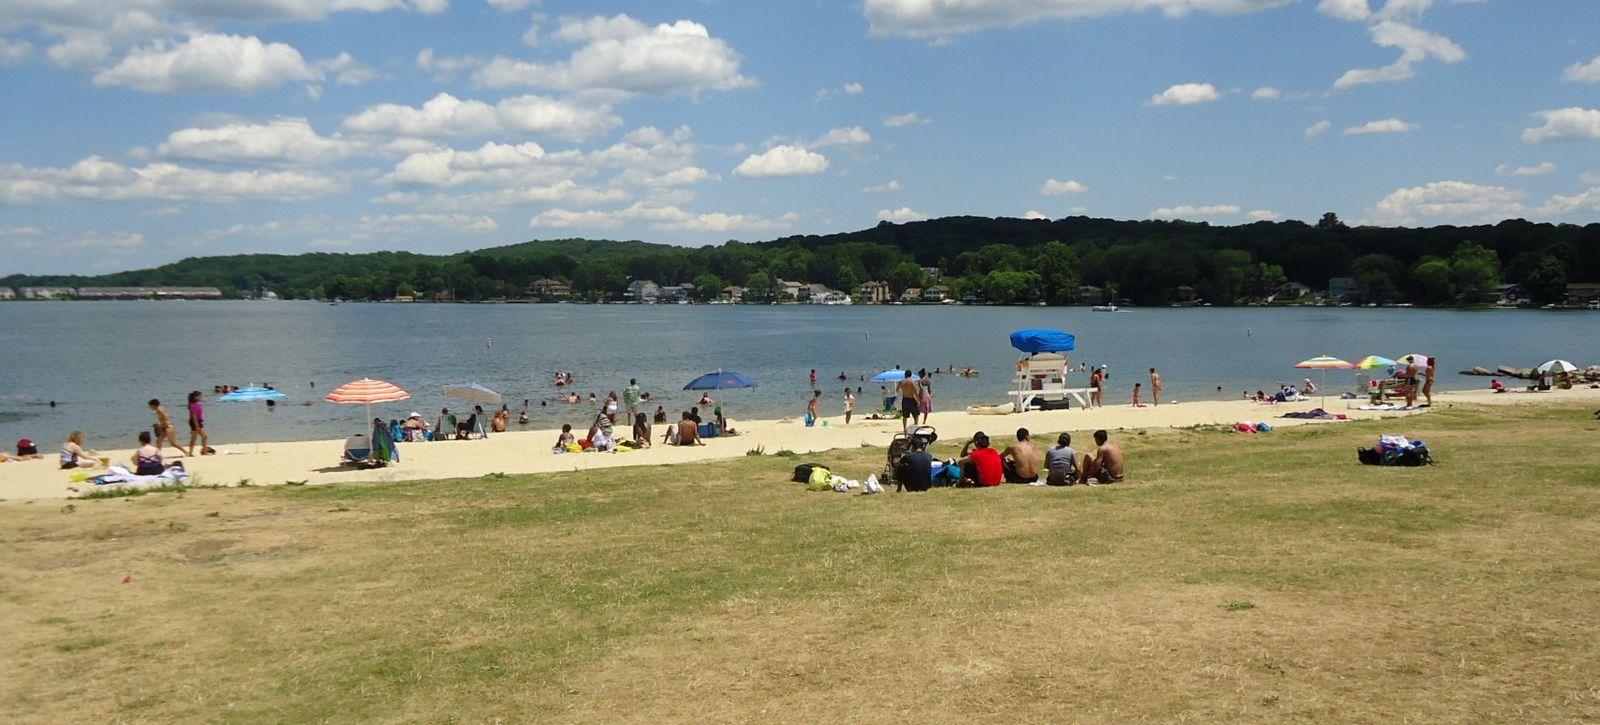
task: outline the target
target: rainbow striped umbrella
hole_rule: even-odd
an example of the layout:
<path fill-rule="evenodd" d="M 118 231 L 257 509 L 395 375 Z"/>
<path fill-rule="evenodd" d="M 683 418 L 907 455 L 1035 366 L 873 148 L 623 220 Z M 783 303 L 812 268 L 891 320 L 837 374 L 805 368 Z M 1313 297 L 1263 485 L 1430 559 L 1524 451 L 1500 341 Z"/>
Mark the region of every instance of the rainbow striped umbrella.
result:
<path fill-rule="evenodd" d="M 1296 368 L 1309 369 L 1318 369 L 1322 371 L 1323 384 L 1322 388 L 1322 402 L 1325 408 L 1326 396 L 1326 374 L 1328 369 L 1348 369 L 1352 367 L 1351 362 L 1329 356 L 1323 355 L 1303 361 L 1295 365 Z"/>
<path fill-rule="evenodd" d="M 363 378 L 342 385 L 327 395 L 324 399 L 329 402 L 340 404 L 362 404 L 366 406 L 366 418 L 369 423 L 372 417 L 370 408 L 372 404 L 394 402 L 408 399 L 412 396 L 406 391 L 388 382 L 367 378 Z"/>
<path fill-rule="evenodd" d="M 1357 369 L 1368 370 L 1392 367 L 1396 365 L 1397 361 L 1377 355 L 1370 355 L 1359 361 L 1354 365 Z"/>

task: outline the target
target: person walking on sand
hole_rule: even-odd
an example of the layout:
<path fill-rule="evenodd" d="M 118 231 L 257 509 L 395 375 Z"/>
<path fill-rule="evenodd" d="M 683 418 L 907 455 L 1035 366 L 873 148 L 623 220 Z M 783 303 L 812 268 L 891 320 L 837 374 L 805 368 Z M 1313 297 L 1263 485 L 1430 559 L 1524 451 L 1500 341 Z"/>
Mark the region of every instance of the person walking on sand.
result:
<path fill-rule="evenodd" d="M 190 455 L 193 455 L 197 437 L 200 444 L 200 450 L 203 455 L 214 454 L 214 450 L 209 446 L 207 434 L 204 425 L 204 414 L 201 391 L 192 391 L 187 399 L 188 423 L 191 433 L 189 447 Z"/>
<path fill-rule="evenodd" d="M 1154 367 L 1150 367 L 1149 372 L 1152 385 L 1151 387 L 1153 403 L 1154 406 L 1159 406 L 1161 394 L 1163 388 L 1160 375 Z"/>
<path fill-rule="evenodd" d="M 1432 403 L 1431 392 L 1434 384 L 1435 374 L 1437 367 L 1437 358 L 1431 355 L 1427 357 L 1428 362 L 1424 374 L 1424 381 L 1422 389 L 1422 393 L 1425 399 L 1424 405 L 1431 408 Z"/>
<path fill-rule="evenodd" d="M 623 392 L 623 400 L 625 407 L 626 419 L 630 421 L 634 420 L 640 411 L 638 409 L 642 401 L 642 390 L 638 384 L 636 378 L 631 378 L 628 385 Z"/>
<path fill-rule="evenodd" d="M 155 445 L 159 448 L 168 443 L 182 454 L 185 450 L 176 438 L 174 426 L 169 415 L 157 398 L 148 400 L 148 406 L 152 412 L 156 421 L 153 427 Z"/>
<path fill-rule="evenodd" d="M 819 411 L 821 391 L 814 388 L 812 398 L 807 402 L 804 420 L 806 427 L 813 427 L 816 423 L 819 417 Z"/>
<path fill-rule="evenodd" d="M 920 414 L 920 400 L 916 383 L 912 381 L 912 371 L 905 370 L 902 379 L 897 383 L 896 391 L 901 403 L 902 421 L 902 429 L 905 433 L 908 423 L 915 424 Z"/>
<path fill-rule="evenodd" d="M 844 387 L 844 398 L 845 420 L 846 425 L 850 424 L 857 399 L 855 394 L 850 387 Z"/>

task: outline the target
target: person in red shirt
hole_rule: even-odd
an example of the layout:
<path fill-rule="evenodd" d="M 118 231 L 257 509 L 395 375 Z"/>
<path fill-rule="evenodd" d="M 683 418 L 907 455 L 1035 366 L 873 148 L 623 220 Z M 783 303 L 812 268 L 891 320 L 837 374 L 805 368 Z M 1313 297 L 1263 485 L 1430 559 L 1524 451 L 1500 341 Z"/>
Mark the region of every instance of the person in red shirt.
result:
<path fill-rule="evenodd" d="M 984 432 L 978 432 L 962 449 L 959 463 L 962 467 L 963 480 L 970 485 L 985 486 L 996 486 L 1002 483 L 1004 479 L 1003 465 L 1000 453 L 992 448 L 988 437 Z"/>

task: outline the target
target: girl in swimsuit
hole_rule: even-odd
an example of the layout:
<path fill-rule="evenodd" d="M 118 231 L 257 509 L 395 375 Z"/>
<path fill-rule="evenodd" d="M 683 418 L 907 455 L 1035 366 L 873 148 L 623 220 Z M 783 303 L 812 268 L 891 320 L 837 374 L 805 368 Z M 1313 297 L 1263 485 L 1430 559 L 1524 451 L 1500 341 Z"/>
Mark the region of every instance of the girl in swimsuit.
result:
<path fill-rule="evenodd" d="M 135 475 L 144 476 L 161 475 L 165 470 L 160 449 L 153 445 L 150 432 L 141 431 L 137 437 L 141 445 L 134 453 Z"/>

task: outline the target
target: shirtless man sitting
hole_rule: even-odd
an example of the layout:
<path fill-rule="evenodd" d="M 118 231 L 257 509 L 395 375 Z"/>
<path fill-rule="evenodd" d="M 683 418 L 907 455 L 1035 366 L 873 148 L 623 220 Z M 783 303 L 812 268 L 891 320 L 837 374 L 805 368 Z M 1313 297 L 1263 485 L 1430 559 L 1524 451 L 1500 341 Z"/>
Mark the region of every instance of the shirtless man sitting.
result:
<path fill-rule="evenodd" d="M 1125 473 L 1125 457 L 1119 447 L 1109 442 L 1107 433 L 1104 429 L 1096 431 L 1093 435 L 1097 448 L 1093 454 L 1084 456 L 1083 463 L 1079 470 L 1080 482 L 1086 484 L 1093 482 L 1105 484 L 1123 481 Z"/>
<path fill-rule="evenodd" d="M 1025 428 L 1019 428 L 1016 433 L 1016 442 L 1001 452 L 1006 483 L 1030 484 L 1038 481 L 1039 456 L 1031 439 L 1030 432 Z"/>
<path fill-rule="evenodd" d="M 682 418 L 677 425 L 678 433 L 675 445 L 682 446 L 705 445 L 699 435 L 698 426 L 689 412 L 684 412 Z"/>

